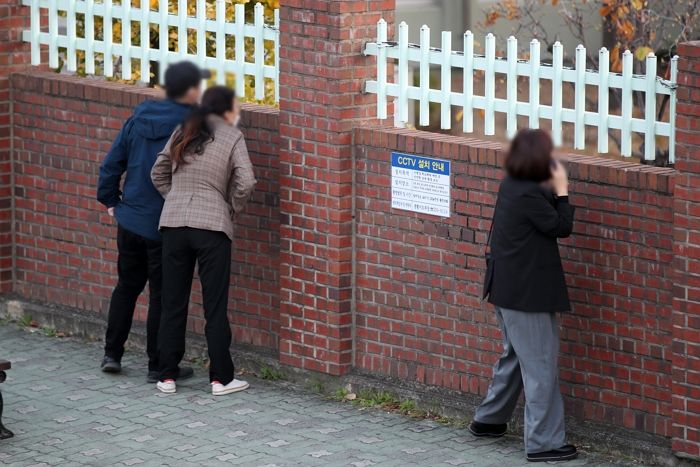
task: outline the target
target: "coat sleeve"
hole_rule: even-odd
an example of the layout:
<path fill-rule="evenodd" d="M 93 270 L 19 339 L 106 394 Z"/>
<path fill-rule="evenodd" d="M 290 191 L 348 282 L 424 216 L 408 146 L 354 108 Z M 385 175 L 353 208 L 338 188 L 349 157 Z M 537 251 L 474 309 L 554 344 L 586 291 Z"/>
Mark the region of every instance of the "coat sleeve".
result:
<path fill-rule="evenodd" d="M 97 200 L 104 205 L 109 208 L 116 206 L 121 200 L 122 193 L 120 189 L 121 178 L 126 170 L 128 163 L 128 135 L 133 122 L 131 117 L 125 123 L 111 147 L 100 167 L 97 191 Z"/>
<path fill-rule="evenodd" d="M 170 148 L 173 137 L 172 135 L 163 150 L 159 153 L 156 161 L 151 171 L 151 179 L 156 190 L 160 193 L 163 198 L 166 198 L 171 189 L 172 181 L 172 165 L 170 155 Z"/>
<path fill-rule="evenodd" d="M 234 145 L 232 152 L 232 172 L 229 183 L 229 202 L 235 215 L 242 212 L 256 185 L 256 181 L 252 164 L 250 160 L 245 141 L 242 135 Z"/>
<path fill-rule="evenodd" d="M 574 207 L 569 203 L 568 196 L 557 199 L 554 205 L 548 200 L 542 192 L 538 191 L 530 191 L 523 195 L 522 204 L 523 212 L 538 231 L 550 237 L 557 238 L 565 238 L 571 235 L 573 229 Z"/>

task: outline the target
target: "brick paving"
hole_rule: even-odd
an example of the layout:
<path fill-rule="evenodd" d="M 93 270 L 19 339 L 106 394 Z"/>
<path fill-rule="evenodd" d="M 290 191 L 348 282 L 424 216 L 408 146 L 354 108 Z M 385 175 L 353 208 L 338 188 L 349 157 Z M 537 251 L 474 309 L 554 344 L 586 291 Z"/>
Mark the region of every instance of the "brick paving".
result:
<path fill-rule="evenodd" d="M 16 466 L 79 465 L 110 466 L 115 465 L 172 466 L 231 465 L 256 466 L 433 466 L 510 466 L 525 465 L 522 442 L 514 437 L 492 440 L 477 440 L 463 429 L 415 419 L 374 409 L 361 409 L 351 404 L 330 401 L 318 395 L 280 383 L 249 378 L 251 389 L 243 393 L 216 398 L 209 393 L 205 370 L 198 370 L 194 378 L 181 383 L 177 395 L 162 395 L 145 382 L 145 366 L 140 353 L 127 353 L 124 360 L 125 373 L 116 376 L 103 374 L 97 368 L 101 353 L 100 345 L 70 338 L 54 338 L 20 329 L 14 324 L 1 324 L 0 329 L 0 358 L 12 359 L 13 367 L 1 388 L 5 401 L 5 425 L 16 433 L 16 438 L 0 441 L 0 464 Z M 587 454 L 567 465 L 614 465 L 602 458 Z"/>

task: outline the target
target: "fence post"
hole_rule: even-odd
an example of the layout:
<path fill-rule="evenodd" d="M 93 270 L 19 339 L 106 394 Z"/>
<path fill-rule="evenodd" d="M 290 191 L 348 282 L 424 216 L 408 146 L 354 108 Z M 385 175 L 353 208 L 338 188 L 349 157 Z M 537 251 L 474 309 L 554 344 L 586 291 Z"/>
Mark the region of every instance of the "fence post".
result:
<path fill-rule="evenodd" d="M 22 43 L 22 30 L 29 27 L 29 8 L 21 6 L 21 0 L 0 0 L 0 293 L 10 292 L 12 288 L 12 194 L 11 179 L 12 175 L 11 148 L 11 133 L 10 74 L 25 65 L 29 65 L 31 60 L 29 43 Z"/>
<path fill-rule="evenodd" d="M 700 41 L 682 43 L 678 48 L 679 60 L 676 147 L 676 167 L 678 174 L 675 179 L 674 200 L 674 231 L 675 281 L 673 305 L 672 404 L 673 410 L 672 449 L 680 457 L 700 459 L 700 282 L 698 278 L 700 271 L 700 211 L 697 206 L 700 201 Z"/>
<path fill-rule="evenodd" d="M 335 375 L 346 373 L 352 367 L 352 201 L 353 195 L 352 128 L 376 117 L 376 96 L 362 94 L 364 82 L 375 74 L 375 58 L 363 56 L 362 51 L 365 43 L 376 38 L 376 23 L 382 16 L 393 25 L 395 0 L 368 1 L 364 0 L 282 0 L 280 7 L 280 207 L 281 214 L 280 289 L 280 359 L 283 363 Z"/>

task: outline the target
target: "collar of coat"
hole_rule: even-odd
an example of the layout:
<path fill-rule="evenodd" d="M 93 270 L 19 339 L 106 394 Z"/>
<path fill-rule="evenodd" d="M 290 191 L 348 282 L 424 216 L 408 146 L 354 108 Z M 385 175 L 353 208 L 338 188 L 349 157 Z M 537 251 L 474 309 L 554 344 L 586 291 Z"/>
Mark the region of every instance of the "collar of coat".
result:
<path fill-rule="evenodd" d="M 221 116 L 216 114 L 209 114 L 207 117 L 208 122 L 215 128 L 221 125 L 228 125 L 230 126 L 233 125 Z"/>

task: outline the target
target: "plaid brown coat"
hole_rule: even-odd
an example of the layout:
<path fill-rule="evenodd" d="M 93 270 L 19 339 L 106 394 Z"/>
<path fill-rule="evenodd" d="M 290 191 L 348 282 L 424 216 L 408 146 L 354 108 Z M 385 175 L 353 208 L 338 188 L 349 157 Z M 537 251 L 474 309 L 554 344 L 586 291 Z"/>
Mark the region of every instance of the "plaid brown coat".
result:
<path fill-rule="evenodd" d="M 172 136 L 159 156 L 151 172 L 152 181 L 165 200 L 159 227 L 188 227 L 223 232 L 233 241 L 233 219 L 235 214 L 242 212 L 254 188 L 256 181 L 243 135 L 237 128 L 220 117 L 210 115 L 209 122 L 214 130 L 214 139 L 206 144 L 202 153 L 186 155 L 187 164 L 182 165 L 174 173 L 169 154 Z"/>

